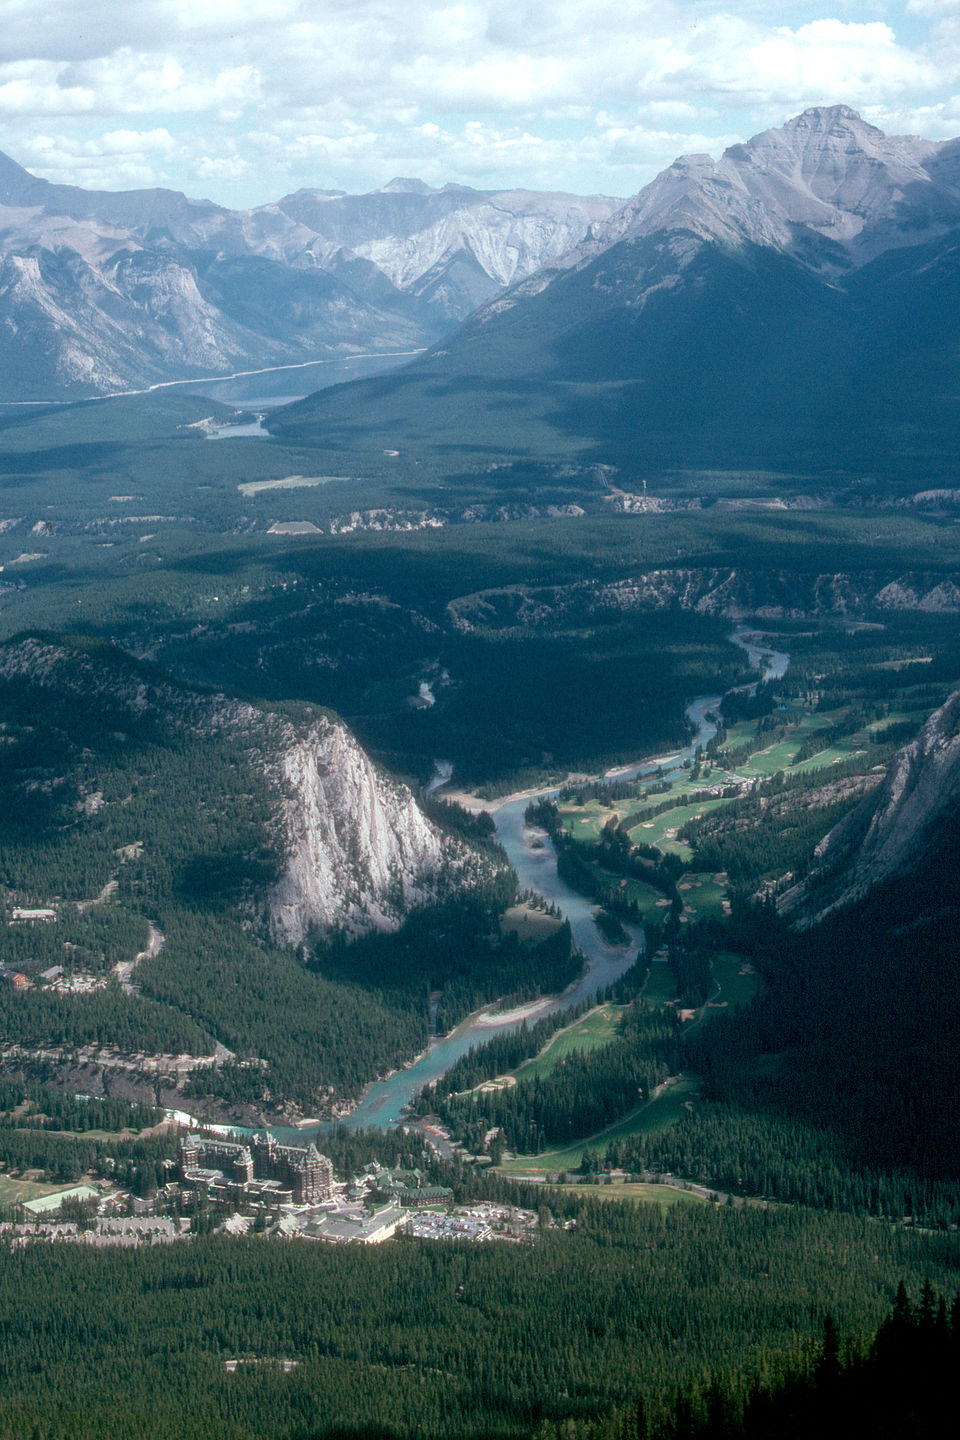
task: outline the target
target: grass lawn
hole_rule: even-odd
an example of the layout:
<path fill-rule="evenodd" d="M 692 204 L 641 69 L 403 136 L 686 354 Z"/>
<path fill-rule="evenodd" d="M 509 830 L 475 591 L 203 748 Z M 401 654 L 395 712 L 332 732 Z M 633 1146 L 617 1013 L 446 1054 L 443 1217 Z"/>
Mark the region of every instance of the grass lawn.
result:
<path fill-rule="evenodd" d="M 644 882 L 630 878 L 615 876 L 598 865 L 593 865 L 594 872 L 606 883 L 615 887 L 617 895 L 626 902 L 634 902 L 639 908 L 641 921 L 662 919 L 666 908 L 662 903 L 664 899 L 663 892 Z"/>
<path fill-rule="evenodd" d="M 709 1203 L 703 1196 L 671 1186 L 638 1182 L 626 1182 L 608 1185 L 579 1184 L 566 1184 L 550 1187 L 566 1193 L 582 1194 L 586 1198 L 608 1201 L 630 1201 L 634 1203 L 655 1203 L 665 1207 L 686 1203 L 702 1204 Z"/>
<path fill-rule="evenodd" d="M 678 885 L 678 890 L 684 906 L 684 912 L 691 910 L 694 914 L 686 918 L 700 920 L 712 917 L 720 917 L 725 914 L 724 905 L 727 895 L 727 885 L 719 883 L 708 875 L 691 873 L 683 876 Z"/>
<path fill-rule="evenodd" d="M 718 1000 L 732 1006 L 748 1003 L 757 993 L 760 983 L 760 977 L 749 967 L 743 957 L 732 952 L 721 952 L 713 958 L 713 973 L 721 988 Z"/>
<path fill-rule="evenodd" d="M 664 1090 L 658 1098 L 606 1131 L 597 1142 L 597 1148 L 605 1148 L 610 1140 L 638 1134 L 654 1134 L 670 1128 L 687 1113 L 686 1107 L 699 1093 L 699 1081 L 690 1077 L 682 1076 Z"/>
<path fill-rule="evenodd" d="M 626 825 L 631 842 L 651 845 L 689 861 L 692 850 L 675 836 L 686 821 L 715 811 L 730 803 L 721 799 L 693 800 L 692 795 L 710 785 L 722 784 L 727 770 L 707 762 L 696 780 L 686 772 L 672 782 L 673 808 L 645 821 L 634 818 L 648 805 L 662 802 L 662 795 L 607 804 L 593 798 L 582 805 L 566 804 L 560 807 L 563 824 L 574 840 L 597 840 L 605 823 L 615 815 Z M 846 715 L 845 707 L 835 711 L 800 714 L 792 711 L 789 718 L 795 722 L 785 737 L 770 744 L 758 730 L 757 721 L 739 721 L 728 730 L 724 749 L 734 750 L 750 744 L 756 747 L 751 757 L 736 767 L 736 775 L 752 779 L 766 779 L 779 771 L 807 770 L 825 767 L 856 754 L 862 747 L 856 736 L 832 746 L 794 767 L 794 760 L 802 744 L 819 731 L 826 731 Z M 721 909 L 718 896 L 700 896 L 705 908 L 715 913 Z"/>
<path fill-rule="evenodd" d="M 582 841 L 593 841 L 597 840 L 603 827 L 616 811 L 616 807 L 608 806 L 593 798 L 582 805 L 562 805 L 558 807 L 562 823 L 574 839 Z"/>
<path fill-rule="evenodd" d="M 611 1004 L 607 1004 L 585 1015 L 568 1027 L 555 1034 L 539 1054 L 523 1064 L 514 1072 L 519 1082 L 548 1074 L 571 1052 L 587 1052 L 610 1043 L 618 1035 L 620 1019 L 625 1007 Z"/>
<path fill-rule="evenodd" d="M 632 842 L 657 846 L 662 851 L 676 854 L 687 861 L 693 855 L 690 847 L 676 839 L 676 832 L 687 820 L 703 814 L 723 803 L 718 801 L 681 804 L 649 821 L 638 824 L 629 832 Z"/>
<path fill-rule="evenodd" d="M 866 723 L 864 729 L 871 737 L 875 737 L 877 731 L 883 731 L 887 726 L 910 723 L 915 726 L 918 730 L 927 718 L 927 712 L 914 710 L 902 709 L 898 710 L 892 709 L 884 717 Z"/>
<path fill-rule="evenodd" d="M 713 957 L 712 966 L 714 977 L 721 988 L 716 1000 L 706 1008 L 705 1016 L 721 1013 L 723 1009 L 747 1003 L 757 994 L 761 979 L 747 964 L 743 956 L 725 950 Z M 670 1004 L 677 999 L 677 988 L 672 968 L 665 962 L 652 962 L 643 997 L 651 1004 Z"/>
<path fill-rule="evenodd" d="M 666 829 L 674 828 L 684 822 L 676 818 L 683 811 L 686 817 L 702 814 L 719 807 L 723 803 L 719 800 L 684 804 L 684 797 L 678 795 L 676 805 L 671 809 L 658 816 L 644 820 L 640 820 L 628 829 L 629 839 L 635 844 L 658 845 L 660 837 Z"/>
<path fill-rule="evenodd" d="M 562 926 L 562 920 L 525 904 L 509 907 L 500 920 L 501 933 L 516 933 L 520 939 L 538 942 L 552 934 Z"/>
<path fill-rule="evenodd" d="M 512 1160 L 502 1162 L 497 1170 L 506 1174 L 524 1174 L 533 1172 L 574 1170 L 579 1166 L 584 1150 L 605 1151 L 609 1141 L 638 1134 L 656 1133 L 672 1126 L 686 1114 L 686 1105 L 698 1094 L 697 1081 L 681 1076 L 674 1084 L 668 1086 L 659 1097 L 593 1137 L 586 1137 L 564 1148 L 530 1156 L 518 1156 Z"/>
<path fill-rule="evenodd" d="M 723 743 L 723 749 L 736 749 L 748 743 L 756 741 L 756 721 L 744 720 L 735 723 L 727 729 L 725 739 Z"/>
<path fill-rule="evenodd" d="M 677 999 L 677 987 L 673 969 L 666 961 L 651 962 L 648 978 L 643 993 L 644 999 L 649 1003 L 655 1005 L 669 1004 Z"/>
<path fill-rule="evenodd" d="M 45 1129 L 42 1133 L 49 1136 L 74 1140 L 113 1141 L 125 1141 L 137 1139 L 140 1134 L 153 1134 L 152 1126 L 142 1133 L 129 1128 L 114 1131 L 99 1129 L 93 1129 L 86 1131 L 73 1131 Z"/>
<path fill-rule="evenodd" d="M 798 729 L 779 741 L 756 751 L 747 762 L 737 767 L 737 774 L 750 778 L 766 778 L 780 771 L 784 771 L 791 767 L 804 738 Z"/>
<path fill-rule="evenodd" d="M 0 1207 L 5 1207 L 72 1187 L 67 1185 L 44 1183 L 13 1178 L 4 1173 L 0 1173 Z"/>
<path fill-rule="evenodd" d="M 820 769 L 845 761 L 862 752 L 863 747 L 852 742 L 850 743 L 830 746 L 810 757 L 794 768 L 798 772 Z"/>

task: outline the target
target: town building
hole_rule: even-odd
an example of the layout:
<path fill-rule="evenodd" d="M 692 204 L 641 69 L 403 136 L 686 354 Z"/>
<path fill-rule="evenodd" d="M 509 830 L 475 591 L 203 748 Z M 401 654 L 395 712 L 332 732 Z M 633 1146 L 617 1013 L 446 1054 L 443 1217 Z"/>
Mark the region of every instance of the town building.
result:
<path fill-rule="evenodd" d="M 304 1148 L 280 1145 L 268 1131 L 257 1132 L 251 1139 L 250 1148 L 257 1177 L 274 1179 L 291 1186 L 296 1203 L 313 1203 L 329 1199 L 333 1190 L 334 1175 L 331 1160 L 319 1153 L 313 1143 Z"/>
<path fill-rule="evenodd" d="M 453 1192 L 449 1187 L 431 1184 L 424 1172 L 418 1169 L 410 1170 L 399 1168 L 389 1169 L 374 1163 L 365 1167 L 363 1174 L 369 1192 L 382 1201 L 413 1209 L 450 1205 L 453 1200 Z"/>
<path fill-rule="evenodd" d="M 215 1198 L 230 1198 L 239 1195 L 267 1200 L 275 1204 L 308 1204 L 328 1200 L 333 1192 L 333 1165 L 312 1143 L 306 1147 L 284 1146 L 266 1131 L 260 1131 L 245 1142 L 230 1141 L 219 1137 L 190 1133 L 181 1142 L 181 1171 L 184 1188 L 201 1190 Z"/>
<path fill-rule="evenodd" d="M 303 1232 L 304 1238 L 315 1239 L 334 1244 L 379 1244 L 393 1235 L 404 1219 L 404 1211 L 395 1205 L 386 1205 L 366 1215 L 349 1214 L 342 1212 L 318 1218 L 310 1223 Z"/>

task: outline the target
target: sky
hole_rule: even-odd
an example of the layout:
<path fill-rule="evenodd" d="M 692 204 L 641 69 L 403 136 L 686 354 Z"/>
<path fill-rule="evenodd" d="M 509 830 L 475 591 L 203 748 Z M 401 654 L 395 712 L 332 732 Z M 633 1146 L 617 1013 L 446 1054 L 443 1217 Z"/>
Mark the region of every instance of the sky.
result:
<path fill-rule="evenodd" d="M 242 209 L 269 202 L 302 187 L 360 192 L 376 188 L 398 176 L 500 189 L 517 187 L 630 196 L 681 153 L 719 154 L 724 147 L 783 122 L 810 105 L 845 102 L 886 132 L 944 139 L 960 134 L 960 0 L 911 0 L 867 6 L 850 0 L 800 0 L 782 5 L 745 0 L 276 0 L 39 0 L 0 0 L 0 148 L 31 171 L 51 180 L 110 190 L 162 185 Z"/>

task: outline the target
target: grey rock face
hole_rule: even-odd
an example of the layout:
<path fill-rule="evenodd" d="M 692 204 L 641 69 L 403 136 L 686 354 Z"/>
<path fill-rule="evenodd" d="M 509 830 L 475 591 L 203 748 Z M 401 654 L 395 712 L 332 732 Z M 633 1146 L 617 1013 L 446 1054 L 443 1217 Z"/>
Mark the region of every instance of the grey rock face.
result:
<path fill-rule="evenodd" d="M 687 230 L 702 238 L 731 242 L 750 241 L 807 256 L 813 269 L 843 271 L 893 247 L 916 244 L 943 233 L 960 222 L 960 173 L 954 140 L 938 144 L 916 137 L 888 137 L 845 105 L 810 108 L 781 128 L 762 132 L 745 144 L 733 146 L 716 163 L 707 155 L 682 156 L 604 225 L 598 226 L 589 248 L 595 252 L 620 239 L 651 234 L 658 230 Z"/>
<path fill-rule="evenodd" d="M 451 186 L 437 192 L 419 182 L 398 181 L 365 197 L 307 191 L 251 211 L 232 211 L 170 191 L 92 192 L 42 181 L 0 154 L 0 324 L 5 334 L 0 373 L 5 398 L 80 396 L 181 378 L 358 353 L 423 348 L 503 287 L 555 259 L 619 206 L 620 201 L 520 191 L 495 194 Z"/>
<path fill-rule="evenodd" d="M 410 906 L 436 898 L 444 869 L 462 868 L 467 852 L 445 840 L 419 810 L 409 789 L 379 773 L 343 725 L 321 720 L 300 737 L 289 739 L 270 766 L 282 778 L 285 797 L 281 809 L 286 854 L 282 877 L 266 897 L 271 929 L 276 939 L 298 944 L 312 931 L 396 929 Z"/>
<path fill-rule="evenodd" d="M 202 695 L 181 687 L 106 646 L 91 652 L 36 636 L 0 645 L 0 677 L 28 679 L 34 687 L 62 698 L 77 695 L 110 713 L 166 731 L 183 731 L 200 738 L 220 734 L 240 738 L 252 762 L 265 776 L 274 801 L 262 817 L 263 833 L 281 853 L 280 878 L 256 899 L 275 941 L 300 944 L 309 934 L 397 929 L 410 908 L 488 879 L 493 864 L 462 842 L 443 833 L 423 815 L 409 789 L 374 765 L 343 722 L 322 714 L 302 724 L 221 695 Z"/>
<path fill-rule="evenodd" d="M 883 881 L 921 862 L 925 846 L 940 820 L 954 813 L 960 800 L 960 692 L 956 692 L 931 716 L 917 737 L 896 754 L 880 787 L 842 820 L 817 846 L 815 866 L 806 880 L 784 892 L 777 902 L 780 913 L 804 926 L 814 923 L 833 911 L 850 906 Z"/>

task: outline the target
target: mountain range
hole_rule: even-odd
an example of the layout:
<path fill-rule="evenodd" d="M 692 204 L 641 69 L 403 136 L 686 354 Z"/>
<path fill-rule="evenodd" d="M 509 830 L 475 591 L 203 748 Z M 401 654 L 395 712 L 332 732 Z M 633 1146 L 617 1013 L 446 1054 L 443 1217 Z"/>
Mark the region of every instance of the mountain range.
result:
<path fill-rule="evenodd" d="M 286 438 L 356 451 L 388 444 L 404 452 L 576 455 L 646 475 L 690 468 L 757 466 L 804 474 L 897 471 L 913 484 L 942 482 L 957 458 L 955 375 L 960 329 L 960 142 L 887 136 L 844 105 L 815 108 L 722 154 L 683 156 L 628 201 L 523 191 L 492 192 L 399 179 L 368 195 L 305 189 L 252 211 L 235 211 L 169 191 L 92 192 L 39 179 L 0 156 L 0 392 L 8 399 L 77 398 L 186 378 L 351 357 L 381 372 L 385 362 L 360 357 L 426 350 L 401 369 L 328 390 L 275 413 L 270 429 Z"/>
<path fill-rule="evenodd" d="M 366 196 L 306 189 L 253 211 L 233 211 L 165 189 L 99 193 L 41 180 L 0 154 L 0 320 L 5 338 L 0 357 L 0 393 L 8 399 L 81 397 L 191 377 L 377 352 L 422 349 L 497 292 L 565 252 L 621 203 L 611 199 L 519 191 L 483 192 L 455 185 L 436 190 L 419 181 L 397 180 Z"/>
<path fill-rule="evenodd" d="M 960 339 L 960 142 L 886 136 L 844 105 L 810 109 L 785 125 L 727 150 L 717 163 L 703 155 L 683 156 L 561 258 L 482 306 L 435 349 L 401 371 L 351 388 L 348 402 L 335 390 L 276 414 L 275 432 L 357 446 L 373 420 L 400 447 L 425 434 L 436 447 L 449 442 L 525 453 L 534 434 L 540 454 L 578 452 L 630 469 L 742 464 L 833 470 L 892 463 L 938 472 L 953 465 L 956 449 L 956 362 Z"/>

